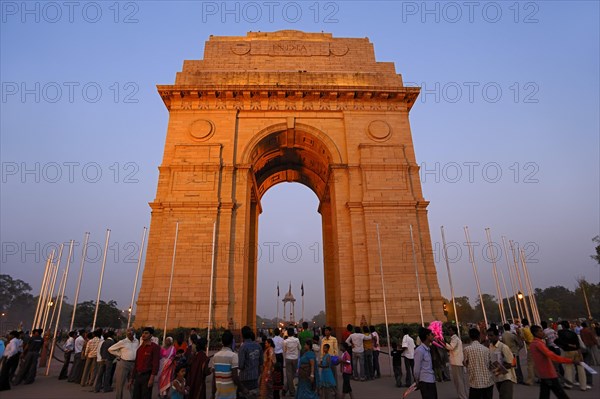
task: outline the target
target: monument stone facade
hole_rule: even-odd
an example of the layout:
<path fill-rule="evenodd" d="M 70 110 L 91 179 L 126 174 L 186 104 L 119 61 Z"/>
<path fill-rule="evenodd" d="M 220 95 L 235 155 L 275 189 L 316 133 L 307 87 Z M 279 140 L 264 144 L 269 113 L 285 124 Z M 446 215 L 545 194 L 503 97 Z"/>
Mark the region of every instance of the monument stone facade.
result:
<path fill-rule="evenodd" d="M 412 225 L 425 321 L 441 318 L 442 302 L 433 257 L 427 214 L 428 202 L 423 198 L 408 115 L 418 95 L 420 88 L 406 87 L 392 62 L 376 62 L 373 45 L 368 38 L 337 38 L 328 33 L 309 33 L 288 30 L 275 32 L 251 32 L 242 37 L 210 37 L 205 46 L 203 60 L 186 60 L 173 85 L 158 85 L 158 91 L 170 115 L 155 201 L 150 203 L 152 214 L 146 261 L 137 305 L 136 325 L 164 326 L 175 236 L 175 224 L 179 224 L 168 327 L 207 327 L 212 265 L 214 260 L 212 326 L 256 324 L 258 218 L 261 212 L 261 198 L 270 187 L 282 182 L 297 182 L 308 186 L 319 198 L 322 221 L 326 313 L 328 324 L 337 328 L 360 321 L 363 316 L 372 324 L 384 322 L 377 225 L 379 229 L 389 322 L 420 322 L 419 303 L 409 226 Z M 216 225 L 214 257 L 212 226 Z"/>

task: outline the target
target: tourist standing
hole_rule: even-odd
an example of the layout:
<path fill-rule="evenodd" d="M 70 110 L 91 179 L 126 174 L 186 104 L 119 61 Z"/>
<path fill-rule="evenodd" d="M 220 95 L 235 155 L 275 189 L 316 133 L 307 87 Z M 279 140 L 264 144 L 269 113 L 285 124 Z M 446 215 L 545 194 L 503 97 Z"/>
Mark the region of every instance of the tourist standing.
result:
<path fill-rule="evenodd" d="M 469 399 L 493 399 L 493 389 L 494 383 L 493 376 L 490 370 L 491 362 L 490 350 L 480 343 L 480 330 L 476 328 L 469 329 L 469 336 L 472 342 L 469 346 L 464 349 L 464 365 L 466 366 L 469 379 Z"/>
<path fill-rule="evenodd" d="M 400 351 L 398 350 L 396 342 L 392 342 L 391 347 L 391 351 L 390 355 L 392 358 L 392 362 L 393 370 L 395 381 L 395 387 L 402 387 L 402 356 Z"/>
<path fill-rule="evenodd" d="M 337 391 L 336 390 L 336 382 L 333 371 L 332 366 L 330 350 L 330 345 L 326 343 L 322 346 L 323 352 L 319 365 L 320 370 L 319 387 L 320 391 L 324 399 L 335 399 Z"/>
<path fill-rule="evenodd" d="M 257 394 L 259 386 L 258 383 L 260 370 L 263 360 L 262 351 L 260 345 L 254 341 L 255 335 L 250 326 L 244 326 L 241 331 L 243 340 L 244 340 L 238 352 L 238 360 L 239 376 L 238 395 L 241 397 L 246 397 L 246 391 L 250 392 L 251 396 Z"/>
<path fill-rule="evenodd" d="M 380 338 L 374 326 L 370 325 L 370 330 L 372 338 L 373 348 L 373 370 L 374 378 L 380 378 L 381 374 L 379 361 L 380 349 Z"/>
<path fill-rule="evenodd" d="M 530 355 L 534 363 L 535 370 L 540 379 L 540 388 L 539 399 L 549 399 L 551 390 L 558 399 L 567 399 L 569 398 L 563 389 L 559 381 L 557 372 L 553 364 L 555 362 L 566 364 L 574 364 L 578 365 L 580 361 L 556 355 L 547 346 L 544 340 L 544 333 L 541 327 L 535 325 L 530 328 L 534 338 L 530 346 Z"/>
<path fill-rule="evenodd" d="M 65 343 L 63 347 L 64 357 L 64 362 L 58 377 L 59 380 L 67 379 L 68 375 L 68 369 L 70 362 L 74 349 L 75 338 L 76 332 L 72 331 L 68 333 L 68 338 Z"/>
<path fill-rule="evenodd" d="M 274 348 L 273 348 L 277 363 L 279 363 L 282 367 L 284 362 L 283 355 L 283 350 L 284 340 L 280 335 L 281 333 L 279 328 L 275 328 L 273 331 L 274 336 L 273 338 Z"/>
<path fill-rule="evenodd" d="M 187 349 L 186 353 L 187 365 L 189 369 L 189 376 L 187 380 L 189 384 L 189 399 L 206 399 L 206 377 L 211 374 L 211 370 L 209 366 L 209 359 L 206 354 L 207 339 L 203 337 L 200 338 L 196 335 L 192 335 L 192 344 Z"/>
<path fill-rule="evenodd" d="M 129 376 L 134 368 L 137 350 L 139 346 L 139 341 L 135 337 L 133 328 L 128 328 L 126 332 L 126 337 L 115 344 L 108 348 L 108 352 L 112 355 L 116 357 L 115 384 L 116 399 L 123 399 L 123 395 L 124 389 L 128 381 Z"/>
<path fill-rule="evenodd" d="M 366 380 L 374 380 L 373 357 L 373 338 L 370 331 L 369 327 L 365 325 L 362 330 L 363 334 L 364 360 Z"/>
<path fill-rule="evenodd" d="M 284 341 L 284 350 L 285 368 L 286 380 L 285 384 L 288 395 L 295 396 L 295 391 L 294 380 L 298 366 L 298 360 L 301 347 L 299 339 L 294 336 L 294 328 L 287 328 L 288 337 Z"/>
<path fill-rule="evenodd" d="M 404 357 L 406 376 L 405 384 L 408 388 L 412 383 L 412 379 L 414 368 L 414 359 L 415 343 L 413 339 L 409 333 L 410 331 L 406 326 L 403 330 L 403 336 L 401 345 L 402 357 Z"/>
<path fill-rule="evenodd" d="M 23 360 L 19 367 L 19 371 L 15 379 L 14 385 L 19 385 L 23 380 L 25 384 L 30 384 L 34 382 L 36 375 L 38 364 L 38 360 L 43 344 L 43 339 L 41 335 L 43 331 L 42 329 L 34 329 L 32 332 L 33 335 L 29 339 L 23 350 Z"/>
<path fill-rule="evenodd" d="M 341 349 L 342 353 L 340 361 L 343 381 L 342 392 L 342 399 L 345 399 L 347 393 L 348 395 L 349 393 L 350 399 L 353 399 L 352 388 L 351 389 L 352 368 L 351 357 L 349 351 L 349 345 L 345 342 L 341 342 Z"/>
<path fill-rule="evenodd" d="M 582 360 L 582 356 L 580 347 L 579 338 L 575 332 L 571 330 L 569 321 L 563 320 L 561 323 L 562 329 L 558 331 L 558 338 L 556 342 L 559 347 L 563 350 L 562 356 L 569 359 L 574 360 L 574 362 L 565 364 L 564 368 L 565 374 L 565 386 L 568 388 L 572 388 L 574 383 L 574 364 L 576 364 L 577 369 L 578 381 L 581 390 L 587 390 L 587 380 L 583 366 L 579 364 Z"/>
<path fill-rule="evenodd" d="M 85 330 L 79 330 L 79 334 L 74 343 L 74 355 L 73 366 L 69 375 L 68 382 L 80 383 L 83 371 L 85 360 L 82 356 L 83 356 L 83 351 L 86 340 L 86 334 Z"/>
<path fill-rule="evenodd" d="M 19 332 L 12 330 L 8 335 L 8 342 L 3 353 L 1 363 L 2 365 L 0 373 L 0 391 L 9 390 L 10 388 L 10 376 L 12 371 L 17 367 L 19 360 L 18 342 L 18 338 Z"/>
<path fill-rule="evenodd" d="M 94 392 L 100 392 L 101 389 L 104 392 L 111 392 L 113 363 L 115 358 L 116 357 L 109 352 L 109 348 L 115 344 L 113 337 L 114 337 L 114 331 L 107 331 L 104 335 L 104 340 L 101 344 L 98 352 L 102 359 L 98 367 L 95 383 Z"/>
<path fill-rule="evenodd" d="M 451 377 L 459 399 L 468 399 L 467 388 L 468 384 L 467 383 L 465 371 L 463 363 L 464 358 L 462 341 L 458 335 L 458 328 L 453 325 L 449 327 L 451 335 L 450 343 L 446 343 L 445 346 L 449 353 L 449 358 L 451 373 Z"/>
<path fill-rule="evenodd" d="M 273 380 L 274 367 L 277 362 L 274 351 L 274 343 L 273 339 L 269 338 L 265 342 L 265 349 L 263 355 L 263 367 L 262 372 L 260 378 L 260 389 L 259 399 L 274 399 Z"/>
<path fill-rule="evenodd" d="M 530 386 L 534 384 L 534 373 L 535 375 L 533 361 L 529 355 L 530 351 L 529 346 L 533 340 L 533 336 L 531 333 L 528 319 L 524 318 L 521 323 L 522 327 L 520 331 L 527 350 L 527 375 L 525 380 L 525 384 Z"/>
<path fill-rule="evenodd" d="M 303 349 L 303 353 L 299 361 L 298 368 L 298 388 L 294 399 L 317 399 L 320 397 L 316 392 L 318 384 L 316 380 L 316 366 L 317 368 L 315 352 L 312 349 L 312 339 L 307 339 L 304 344 Z"/>
<path fill-rule="evenodd" d="M 102 329 L 98 329 L 91 333 L 94 336 L 87 343 L 84 350 L 82 358 L 85 359 L 85 363 L 81 380 L 80 382 L 81 386 L 89 386 L 93 385 L 94 381 L 95 371 L 97 361 L 98 349 L 100 342 L 100 338 L 102 335 Z"/>
<path fill-rule="evenodd" d="M 236 387 L 239 383 L 238 372 L 238 356 L 231 348 L 233 341 L 233 335 L 229 330 L 225 330 L 221 336 L 222 346 L 221 350 L 216 353 L 212 358 L 210 362 L 210 366 L 214 373 L 212 380 L 212 399 L 236 399 Z"/>
<path fill-rule="evenodd" d="M 175 358 L 176 350 L 174 346 L 172 337 L 166 337 L 163 346 L 160 350 L 159 375 L 159 398 L 166 398 L 171 387 L 171 383 L 175 375 Z"/>
<path fill-rule="evenodd" d="M 513 330 L 512 330 L 510 325 L 507 323 L 503 325 L 504 332 L 501 339 L 503 343 L 509 347 L 515 359 L 516 367 L 515 372 L 518 384 L 523 384 L 524 380 L 519 358 L 519 353 L 523 346 L 523 341 L 521 337 Z"/>
<path fill-rule="evenodd" d="M 509 347 L 503 343 L 499 341 L 499 334 L 498 330 L 494 328 L 489 328 L 487 332 L 491 360 L 493 368 L 493 376 L 499 395 L 499 399 L 513 399 L 513 387 L 516 382 L 516 375 L 513 367 L 514 357 Z"/>
<path fill-rule="evenodd" d="M 421 327 L 418 334 L 422 344 L 418 346 L 414 352 L 414 378 L 419 390 L 420 390 L 422 399 L 437 399 L 437 392 L 436 381 L 431 353 L 431 343 L 433 342 L 434 336 L 432 331 L 426 328 Z"/>
<path fill-rule="evenodd" d="M 132 399 L 152 399 L 152 390 L 155 382 L 155 378 L 158 374 L 160 355 L 160 346 L 151 341 L 155 330 L 151 327 L 146 327 L 142 329 L 141 342 L 136 352 L 135 364 L 128 384 L 133 386 Z"/>
<path fill-rule="evenodd" d="M 355 329 L 354 333 L 351 334 L 346 341 L 352 348 L 352 357 L 353 377 L 355 380 L 359 380 L 364 381 L 366 378 L 365 368 L 364 347 L 364 336 L 361 331 L 361 328 L 357 326 Z"/>

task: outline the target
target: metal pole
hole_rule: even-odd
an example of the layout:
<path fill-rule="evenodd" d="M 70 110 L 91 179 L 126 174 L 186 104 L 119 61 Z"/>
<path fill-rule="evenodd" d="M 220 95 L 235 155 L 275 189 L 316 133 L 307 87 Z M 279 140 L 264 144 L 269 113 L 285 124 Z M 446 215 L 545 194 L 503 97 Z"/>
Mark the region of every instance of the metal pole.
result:
<path fill-rule="evenodd" d="M 470 259 L 472 266 L 476 282 L 477 289 L 478 293 L 486 327 L 489 325 L 482 296 L 477 269 L 475 262 L 473 251 L 471 246 L 469 234 L 468 230 L 468 226 L 464 226 L 464 230 L 467 242 L 467 247 L 468 245 Z"/>
<path fill-rule="evenodd" d="M 50 314 L 50 310 L 51 306 L 50 303 L 54 305 L 53 300 L 54 291 L 58 274 L 58 272 L 60 265 L 60 261 L 62 256 L 62 252 L 64 244 L 59 245 L 59 253 L 57 261 L 55 266 L 54 273 L 51 286 L 49 288 L 48 294 L 47 298 L 48 306 L 46 310 L 42 324 L 42 330 L 46 331 L 46 323 L 48 322 L 48 318 Z"/>
<path fill-rule="evenodd" d="M 56 303 L 54 303 L 51 316 L 48 325 L 48 329 L 51 329 L 54 318 L 56 311 L 57 308 Z M 61 245 L 59 253 L 59 257 L 57 261 L 57 275 L 58 273 L 58 269 L 60 268 L 60 264 L 62 259 L 62 252 L 64 244 L 61 244 Z M 62 277 L 59 283 L 59 285 L 56 297 L 54 302 L 59 302 L 58 301 L 58 296 L 61 289 L 62 283 Z M 52 298 L 51 296 L 51 300 L 52 302 Z"/>
<path fill-rule="evenodd" d="M 518 281 L 520 292 L 524 295 L 526 295 L 524 288 L 523 290 L 523 285 L 520 274 L 516 257 L 515 252 L 514 244 L 512 240 L 509 240 L 509 244 L 512 252 L 514 265 Z M 522 303 L 527 319 L 530 323 L 533 321 L 531 317 L 529 309 L 525 300 L 524 298 Z"/>
<path fill-rule="evenodd" d="M 215 257 L 216 233 L 216 219 L 213 224 L 213 239 L 212 243 L 211 266 L 211 272 L 209 294 L 209 306 L 208 313 L 207 336 L 207 343 L 206 354 L 208 357 L 208 353 L 210 346 L 210 336 L 212 316 L 213 289 L 214 272 L 216 260 Z"/>
<path fill-rule="evenodd" d="M 458 334 L 460 337 L 460 328 L 456 305 L 455 300 L 455 296 L 453 286 L 450 269 L 449 261 L 447 251 L 447 247 L 445 237 L 444 226 L 440 226 L 443 245 L 444 255 L 446 264 L 449 283 L 450 287 L 455 318 L 456 325 L 458 330 Z"/>
<path fill-rule="evenodd" d="M 386 327 L 386 331 L 387 343 L 389 349 L 391 344 L 389 330 L 387 310 L 386 296 L 384 280 L 382 259 L 381 244 L 380 240 L 379 225 L 380 224 L 376 223 L 377 238 L 378 242 L 379 256 L 380 270 L 382 289 L 385 323 Z M 392 356 L 388 356 L 389 360 L 390 370 L 390 377 L 393 371 Z"/>
<path fill-rule="evenodd" d="M 529 293 L 529 301 L 533 315 L 534 321 L 537 325 L 541 325 L 541 320 L 537 308 L 537 304 L 535 299 L 533 287 L 531 283 L 529 274 L 525 259 L 525 255 L 524 250 L 520 247 L 520 252 L 521 264 L 523 269 L 526 286 Z"/>
<path fill-rule="evenodd" d="M 413 257 L 413 258 L 415 269 L 417 288 L 420 312 L 421 322 L 422 327 L 424 327 L 424 318 L 423 313 L 421 293 L 420 286 L 417 262 L 413 235 L 412 225 L 409 225 L 410 234 L 412 247 Z"/>
<path fill-rule="evenodd" d="M 47 301 L 48 291 L 51 284 L 55 268 L 55 265 L 53 261 L 54 257 L 54 252 L 53 252 L 49 267 L 48 275 L 46 281 L 42 294 L 42 298 L 40 310 L 39 314 L 34 327 L 36 329 L 41 327 L 48 303 Z"/>
<path fill-rule="evenodd" d="M 588 314 L 588 319 L 592 321 L 592 317 L 591 313 L 587 296 L 585 289 L 585 285 L 584 284 L 585 281 L 582 277 L 579 281 L 580 287 L 581 287 Z"/>
<path fill-rule="evenodd" d="M 102 264 L 100 277 L 97 296 L 95 309 L 93 321 L 92 330 L 95 330 L 100 299 L 101 291 L 107 256 L 109 240 L 111 230 L 107 229 L 106 233 L 106 237 L 104 251 Z"/>
<path fill-rule="evenodd" d="M 167 325 L 168 318 L 170 302 L 174 270 L 176 255 L 176 251 L 178 235 L 178 229 L 179 221 L 176 222 L 176 227 L 174 243 L 172 262 L 171 269 L 170 280 L 166 308 L 165 319 L 163 335 L 163 345 L 166 339 Z"/>
<path fill-rule="evenodd" d="M 42 293 L 43 292 L 47 277 L 50 264 L 50 261 L 51 257 L 48 257 L 46 263 L 44 274 L 40 288 L 40 292 L 38 298 L 38 302 L 34 316 L 34 317 L 31 330 L 35 329 L 36 323 L 41 305 Z M 52 255 L 53 257 L 53 252 Z"/>
<path fill-rule="evenodd" d="M 511 318 L 511 320 L 514 320 L 514 316 L 512 308 L 512 306 L 510 303 L 510 298 L 509 293 L 508 293 L 505 279 L 501 270 L 500 269 L 500 274 L 503 284 L 505 293 L 507 300 L 508 305 Z"/>
<path fill-rule="evenodd" d="M 60 299 L 57 319 L 52 337 L 52 341 L 51 348 L 45 375 L 48 375 L 53 356 L 54 350 L 55 344 L 56 346 L 58 327 L 59 325 L 62 308 L 64 298 L 64 294 L 68 277 L 74 242 L 74 240 L 70 241 L 69 251 L 66 268 L 64 272 L 62 286 L 59 291 L 60 291 Z"/>
<path fill-rule="evenodd" d="M 502 237 L 503 245 L 505 256 L 507 266 L 509 274 L 509 277 L 514 298 L 517 315 L 518 319 L 521 320 L 521 311 L 519 305 L 515 283 L 513 279 L 513 275 L 512 268 L 509 261 L 509 256 L 506 244 L 506 239 L 503 235 Z M 513 324 L 514 322 L 514 317 L 513 319 Z"/>
<path fill-rule="evenodd" d="M 138 278 L 141 265 L 143 251 L 147 229 L 145 226 L 143 229 L 143 234 L 139 253 L 136 273 L 132 295 L 130 306 L 128 310 L 129 314 L 128 316 L 127 329 L 130 327 L 132 313 L 133 313 L 134 300 L 137 287 Z"/>
<path fill-rule="evenodd" d="M 82 257 L 81 261 L 79 274 L 78 281 L 75 294 L 73 306 L 73 310 L 70 324 L 69 331 L 73 330 L 74 321 L 76 312 L 79 294 L 81 282 L 82 280 L 83 270 L 87 253 L 87 247 L 89 239 L 90 233 L 86 232 L 84 235 L 84 243 L 82 251 Z"/>
<path fill-rule="evenodd" d="M 492 270 L 495 282 L 498 298 L 498 305 L 501 319 L 503 324 L 506 323 L 506 320 L 503 303 L 503 299 L 500 287 L 497 270 L 496 259 L 495 255 L 493 254 L 491 237 L 490 228 L 485 228 L 485 230 L 488 242 L 488 254 L 492 262 Z"/>

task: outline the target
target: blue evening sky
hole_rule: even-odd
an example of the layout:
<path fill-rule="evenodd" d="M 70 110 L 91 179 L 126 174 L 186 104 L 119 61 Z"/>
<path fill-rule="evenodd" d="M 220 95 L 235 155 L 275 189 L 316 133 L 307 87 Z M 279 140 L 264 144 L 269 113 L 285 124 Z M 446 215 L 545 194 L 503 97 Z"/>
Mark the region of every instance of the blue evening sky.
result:
<path fill-rule="evenodd" d="M 336 37 L 368 37 L 374 45 L 378 61 L 393 62 L 406 83 L 423 87 L 411 114 L 411 125 L 425 198 L 430 201 L 429 221 L 442 294 L 450 295 L 441 251 L 440 224 L 451 244 L 456 295 L 470 295 L 473 304 L 476 294 L 462 226 L 469 225 L 472 241 L 480 243 L 475 252 L 484 291 L 496 295 L 489 263 L 483 255 L 484 227 L 490 227 L 495 242 L 503 235 L 525 246 L 533 285 L 541 288 L 559 284 L 573 289 L 579 276 L 598 283 L 599 269 L 589 257 L 595 249 L 591 239 L 600 233 L 599 86 L 599 3 L 595 1 L 466 2 L 337 1 L 211 2 L 196 1 L 82 2 L 1 1 L 0 47 L 1 113 L 1 272 L 28 281 L 38 293 L 44 266 L 44 256 L 54 242 L 79 241 L 66 295 L 73 297 L 84 231 L 90 231 L 92 243 L 82 285 L 81 300 L 95 299 L 106 227 L 112 231 L 102 299 L 116 299 L 122 309 L 128 308 L 142 228 L 150 223 L 149 203 L 154 199 L 169 114 L 156 91 L 155 84 L 172 84 L 185 59 L 202 59 L 204 43 L 212 35 L 244 35 L 249 31 L 299 30 L 331 33 Z M 277 280 L 285 292 L 291 279 L 298 300 L 302 280 L 306 290 L 306 318 L 324 308 L 321 232 L 317 198 L 309 189 L 298 184 L 281 184 L 264 195 L 259 232 L 262 254 L 259 264 L 258 314 L 274 318 Z M 503 257 L 499 262 L 508 281 Z M 268 245 L 276 248 L 270 260 Z"/>

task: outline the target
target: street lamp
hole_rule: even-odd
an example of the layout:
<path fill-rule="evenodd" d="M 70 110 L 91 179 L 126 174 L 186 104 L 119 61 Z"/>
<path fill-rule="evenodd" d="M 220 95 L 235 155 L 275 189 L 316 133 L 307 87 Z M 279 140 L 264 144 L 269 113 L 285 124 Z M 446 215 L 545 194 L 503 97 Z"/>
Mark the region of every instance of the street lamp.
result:
<path fill-rule="evenodd" d="M 520 290 L 517 295 L 517 296 L 519 300 L 523 300 L 524 296 L 522 292 Z"/>

